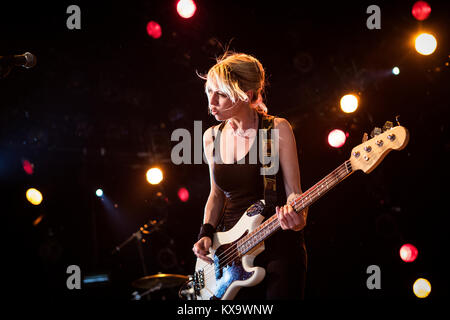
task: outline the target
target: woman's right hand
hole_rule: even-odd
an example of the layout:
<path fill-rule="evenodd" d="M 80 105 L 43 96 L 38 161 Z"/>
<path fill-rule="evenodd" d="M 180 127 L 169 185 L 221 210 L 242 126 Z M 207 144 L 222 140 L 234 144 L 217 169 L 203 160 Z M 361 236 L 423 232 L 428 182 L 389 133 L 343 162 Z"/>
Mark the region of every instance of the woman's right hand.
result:
<path fill-rule="evenodd" d="M 209 248 L 211 247 L 212 243 L 211 239 L 210 238 L 205 236 L 195 243 L 192 250 L 197 257 L 211 264 L 213 263 L 213 260 L 207 256 L 209 253 Z"/>

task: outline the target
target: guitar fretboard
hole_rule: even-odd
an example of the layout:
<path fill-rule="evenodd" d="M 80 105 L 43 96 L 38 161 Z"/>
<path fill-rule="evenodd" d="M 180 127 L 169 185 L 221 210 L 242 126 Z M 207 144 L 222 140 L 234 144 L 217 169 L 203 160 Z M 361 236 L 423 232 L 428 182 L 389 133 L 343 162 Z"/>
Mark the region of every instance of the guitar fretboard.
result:
<path fill-rule="evenodd" d="M 298 213 L 307 208 L 340 182 L 350 175 L 353 171 L 349 159 L 333 171 L 298 197 L 290 201 L 290 204 L 297 213 Z M 248 234 L 237 242 L 237 248 L 240 254 L 243 255 L 247 253 L 271 235 L 281 227 L 276 214 L 274 214 L 263 223 L 256 228 L 255 230 Z"/>

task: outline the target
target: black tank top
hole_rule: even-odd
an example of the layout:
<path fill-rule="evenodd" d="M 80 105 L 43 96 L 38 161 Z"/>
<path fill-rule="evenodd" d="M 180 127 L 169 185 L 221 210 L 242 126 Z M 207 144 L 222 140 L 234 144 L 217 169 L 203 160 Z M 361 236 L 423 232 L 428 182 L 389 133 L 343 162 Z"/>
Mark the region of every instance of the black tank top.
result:
<path fill-rule="evenodd" d="M 260 173 L 261 165 L 259 158 L 255 161 L 250 162 L 250 154 L 259 155 L 260 144 L 261 142 L 258 133 L 252 144 L 244 158 L 232 164 L 219 163 L 215 163 L 212 171 L 214 180 L 219 189 L 224 192 L 226 199 L 221 221 L 216 229 L 219 231 L 225 231 L 231 229 L 241 217 L 244 212 L 254 203 L 259 200 L 264 198 L 264 186 L 263 177 Z M 280 170 L 277 174 L 277 204 L 286 202 L 286 197 L 284 194 L 284 186 L 281 182 L 281 166 L 279 166 Z M 219 139 L 216 146 L 220 146 L 220 138 L 222 130 L 226 122 L 224 121 L 218 128 L 216 139 Z M 261 116 L 258 115 L 259 119 L 258 124 L 258 129 L 261 128 Z M 215 150 L 213 150 L 213 157 L 215 154 Z"/>

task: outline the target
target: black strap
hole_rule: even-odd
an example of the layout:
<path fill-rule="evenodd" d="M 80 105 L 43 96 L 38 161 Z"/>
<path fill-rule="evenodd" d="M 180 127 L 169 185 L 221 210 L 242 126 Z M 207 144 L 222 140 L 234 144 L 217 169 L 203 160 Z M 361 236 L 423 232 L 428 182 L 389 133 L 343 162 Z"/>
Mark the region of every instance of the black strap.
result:
<path fill-rule="evenodd" d="M 264 160 L 272 156 L 273 146 L 272 130 L 274 127 L 274 116 L 266 115 L 261 118 L 261 126 L 262 130 L 265 130 L 265 134 L 262 134 L 262 144 L 261 144 Z M 277 200 L 276 178 L 276 174 L 272 175 L 264 173 L 268 170 L 263 170 L 264 192 L 264 197 L 266 206 L 271 207 L 275 207 Z M 262 166 L 264 168 L 270 168 L 268 167 L 273 164 L 270 163 L 263 163 Z"/>
<path fill-rule="evenodd" d="M 222 122 L 219 126 L 215 136 L 214 129 L 217 126 L 213 126 L 212 129 L 212 139 L 213 145 L 212 156 L 214 160 L 216 160 L 215 156 L 215 148 L 216 150 L 215 140 L 216 136 L 218 136 L 220 135 L 222 130 L 226 123 L 226 121 L 222 121 Z M 219 152 L 219 157 L 220 155 L 220 146 L 218 146 Z"/>

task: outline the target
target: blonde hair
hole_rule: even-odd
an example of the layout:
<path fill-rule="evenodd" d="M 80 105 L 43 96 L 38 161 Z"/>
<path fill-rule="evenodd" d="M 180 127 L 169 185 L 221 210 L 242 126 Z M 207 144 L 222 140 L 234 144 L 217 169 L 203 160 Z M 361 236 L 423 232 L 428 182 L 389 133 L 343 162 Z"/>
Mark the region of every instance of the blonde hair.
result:
<path fill-rule="evenodd" d="M 268 110 L 263 101 L 263 97 L 265 85 L 265 72 L 261 63 L 254 57 L 250 55 L 242 53 L 227 52 L 220 57 L 216 59 L 216 64 L 210 68 L 206 76 L 199 76 L 206 81 L 205 86 L 205 91 L 208 96 L 212 85 L 215 85 L 217 89 L 226 94 L 234 103 L 238 100 L 249 101 L 252 108 L 262 114 L 267 114 Z M 251 102 L 246 92 L 252 90 L 253 96 Z"/>

